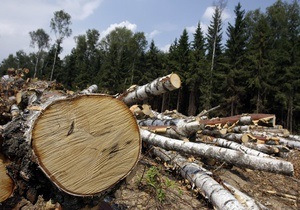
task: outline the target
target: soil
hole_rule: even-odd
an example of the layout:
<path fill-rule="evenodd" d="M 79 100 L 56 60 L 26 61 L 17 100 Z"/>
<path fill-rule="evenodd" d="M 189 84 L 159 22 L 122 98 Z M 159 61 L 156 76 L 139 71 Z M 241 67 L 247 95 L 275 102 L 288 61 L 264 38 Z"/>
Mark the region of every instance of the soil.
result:
<path fill-rule="evenodd" d="M 127 179 L 115 193 L 105 199 L 113 209 L 117 209 L 121 210 L 126 209 L 138 210 L 183 209 L 188 210 L 192 209 L 207 210 L 214 209 L 211 204 L 200 192 L 195 189 L 191 189 L 191 185 L 187 181 L 182 179 L 177 173 L 156 160 L 148 156 L 142 156 L 134 172 L 127 177 Z M 294 167 L 294 176 L 288 176 L 277 174 L 234 167 L 219 163 L 214 163 L 214 165 L 202 165 L 209 168 L 220 183 L 225 181 L 238 189 L 262 204 L 270 210 L 295 210 L 300 209 L 300 151 L 296 150 L 291 150 L 284 159 L 293 163 Z M 34 206 L 24 199 L 16 209 L 28 210 L 37 209 L 55 209 L 55 205 L 47 203 L 40 199 Z M 93 209 L 106 209 L 102 202 L 101 206 L 94 207 Z"/>

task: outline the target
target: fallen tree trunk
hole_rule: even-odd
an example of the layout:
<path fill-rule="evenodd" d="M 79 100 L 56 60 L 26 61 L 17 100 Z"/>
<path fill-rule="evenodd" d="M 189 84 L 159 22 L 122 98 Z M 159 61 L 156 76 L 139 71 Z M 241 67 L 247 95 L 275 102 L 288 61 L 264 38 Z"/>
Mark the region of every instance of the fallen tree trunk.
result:
<path fill-rule="evenodd" d="M 72 199 L 89 196 L 102 196 L 121 180 L 129 174 L 139 159 L 141 148 L 141 141 L 138 126 L 134 117 L 126 105 L 122 102 L 112 97 L 98 94 L 67 96 L 51 92 L 43 95 L 38 101 L 42 105 L 34 104 L 28 107 L 29 113 L 25 113 L 4 126 L 3 135 L 3 153 L 13 161 L 8 167 L 8 173 L 13 179 L 16 185 L 15 193 L 26 198 L 34 203 L 40 193 L 57 201 L 64 205 L 74 204 L 61 196 L 62 192 Z M 40 168 L 49 181 L 42 178 L 40 171 L 36 168 Z M 54 184 L 57 190 L 53 189 Z"/>
<path fill-rule="evenodd" d="M 130 105 L 140 102 L 146 99 L 151 96 L 161 95 L 162 94 L 168 91 L 171 91 L 180 88 L 181 84 L 181 82 L 180 78 L 177 74 L 173 73 L 166 76 L 158 78 L 152 82 L 142 86 L 134 86 L 130 88 L 124 93 L 117 97 L 118 99 L 123 101 L 125 104 Z"/>
<path fill-rule="evenodd" d="M 228 148 L 242 152 L 242 153 L 254 156 L 261 157 L 265 157 L 272 158 L 268 155 L 253 149 L 247 147 L 238 143 L 230 141 L 225 140 L 227 139 L 217 138 L 211 138 L 211 142 L 212 142 L 218 146 Z"/>
<path fill-rule="evenodd" d="M 201 129 L 203 129 L 205 125 L 199 124 L 199 122 L 195 120 L 187 121 L 189 120 L 181 119 L 169 119 L 165 120 L 153 119 L 147 119 L 145 120 L 139 120 L 138 122 L 139 126 L 148 126 L 146 127 L 160 126 L 161 128 L 166 127 L 172 127 L 172 129 L 175 133 L 175 137 L 177 133 L 177 135 L 180 135 L 186 137 L 188 137 L 195 133 Z"/>
<path fill-rule="evenodd" d="M 223 185 L 236 197 L 239 202 L 245 206 L 246 206 L 247 209 L 252 210 L 268 210 L 268 208 L 259 202 L 254 200 L 254 199 L 250 197 L 244 193 L 234 187 L 228 183 L 224 182 L 223 181 Z"/>
<path fill-rule="evenodd" d="M 229 149 L 199 143 L 186 142 L 169 138 L 163 136 L 157 135 L 146 130 L 141 129 L 141 134 L 143 141 L 149 144 L 163 148 L 169 150 L 173 150 L 187 154 L 196 155 L 208 158 L 214 158 L 220 161 L 224 161 L 231 164 L 239 167 L 265 171 L 276 173 L 279 173 L 287 175 L 293 175 L 294 171 L 293 165 L 289 162 L 281 160 L 268 158 L 258 157 L 250 155 L 245 154 L 241 152 Z"/>
<path fill-rule="evenodd" d="M 190 162 L 185 158 L 180 155 L 169 152 L 160 148 L 153 148 L 153 154 L 162 159 L 163 161 L 168 162 L 175 166 L 179 166 L 179 170 L 182 177 L 188 180 L 196 186 L 202 191 L 204 195 L 213 205 L 216 209 L 229 210 L 234 210 L 232 209 L 240 210 L 245 209 L 236 199 L 236 198 L 221 185 L 210 176 L 207 171 L 202 168 L 198 165 Z"/>

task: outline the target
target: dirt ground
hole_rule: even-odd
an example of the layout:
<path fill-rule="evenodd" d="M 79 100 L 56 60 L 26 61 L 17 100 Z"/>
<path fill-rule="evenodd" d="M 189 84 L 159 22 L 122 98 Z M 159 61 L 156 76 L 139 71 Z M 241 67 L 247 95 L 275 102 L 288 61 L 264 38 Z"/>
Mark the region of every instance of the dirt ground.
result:
<path fill-rule="evenodd" d="M 126 181 L 121 186 L 107 201 L 113 209 L 123 210 L 128 209 L 132 210 L 181 209 L 190 210 L 194 209 L 205 210 L 214 209 L 208 200 L 204 198 L 200 192 L 195 189 L 191 189 L 191 185 L 170 169 L 166 169 L 163 164 L 154 159 L 147 156 L 142 156 L 140 161 L 136 168 L 135 172 L 128 176 Z M 284 159 L 293 163 L 295 172 L 293 177 L 265 172 L 233 167 L 223 164 L 218 164 L 207 166 L 220 181 L 225 181 L 232 185 L 241 191 L 245 193 L 271 210 L 295 210 L 300 209 L 300 151 L 292 149 Z M 28 202 L 23 200 L 18 209 L 26 210 L 39 209 L 55 209 L 54 205 L 46 204 L 41 198 L 37 204 L 33 205 Z M 105 209 L 98 206 L 92 209 Z"/>

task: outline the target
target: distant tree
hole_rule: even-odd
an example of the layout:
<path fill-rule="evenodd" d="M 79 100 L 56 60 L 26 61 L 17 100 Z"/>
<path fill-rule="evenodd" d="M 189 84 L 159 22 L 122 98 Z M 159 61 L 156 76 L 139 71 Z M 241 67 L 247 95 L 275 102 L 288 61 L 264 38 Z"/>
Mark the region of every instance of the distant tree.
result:
<path fill-rule="evenodd" d="M 210 78 L 209 91 L 208 106 L 211 107 L 213 98 L 214 98 L 214 100 L 219 102 L 219 93 L 218 89 L 220 88 L 222 80 L 222 75 L 220 75 L 220 73 L 216 67 L 220 68 L 219 63 L 220 65 L 220 61 L 222 54 L 222 14 L 224 9 L 225 9 L 227 2 L 222 0 L 220 0 L 215 6 L 215 8 L 213 16 L 209 26 L 208 27 L 208 31 L 206 35 L 207 39 L 207 58 L 211 61 L 210 68 L 210 74 L 209 72 Z"/>
<path fill-rule="evenodd" d="M 30 37 L 31 39 L 30 46 L 34 48 L 36 45 L 38 49 L 38 53 L 37 51 L 36 56 L 35 68 L 33 77 L 35 78 L 37 73 L 38 64 L 40 59 L 40 57 L 42 53 L 45 48 L 49 48 L 49 44 L 50 38 L 48 34 L 42 29 L 36 29 L 38 30 L 29 32 Z"/>
<path fill-rule="evenodd" d="M 266 105 L 267 100 L 266 96 L 267 96 L 271 88 L 269 79 L 271 74 L 271 61 L 269 60 L 270 40 L 270 30 L 269 26 L 267 22 L 266 15 L 260 12 L 260 10 L 257 10 L 247 13 L 246 17 L 247 25 L 247 33 L 249 36 L 249 40 L 247 43 L 247 64 L 245 67 L 251 76 L 247 79 L 247 87 L 248 99 L 250 99 L 250 103 L 249 111 L 258 113 L 266 111 L 267 106 Z"/>
<path fill-rule="evenodd" d="M 172 62 L 175 62 L 177 67 L 175 72 L 178 73 L 181 79 L 182 83 L 182 85 L 178 92 L 178 96 L 176 109 L 181 112 L 185 114 L 187 113 L 188 105 L 188 97 L 189 95 L 187 86 L 186 81 L 186 75 L 189 70 L 190 56 L 190 46 L 188 34 L 186 29 L 184 29 L 181 36 L 180 36 L 176 50 L 176 54 L 177 58 Z"/>
<path fill-rule="evenodd" d="M 121 92 L 128 88 L 132 84 L 136 84 L 139 79 L 135 77 L 137 70 L 136 65 L 140 57 L 143 53 L 147 44 L 144 34 L 140 32 L 134 33 L 130 30 L 124 27 L 120 28 L 117 28 L 108 34 L 105 38 L 101 40 L 100 46 L 104 56 L 103 62 L 101 66 L 101 69 L 98 73 L 98 80 L 101 87 L 105 89 L 109 89 L 113 92 Z"/>
<path fill-rule="evenodd" d="M 231 115 L 239 114 L 238 108 L 241 109 L 246 87 L 246 81 L 249 76 L 244 68 L 246 59 L 245 56 L 247 35 L 246 33 L 245 10 L 241 10 L 241 5 L 239 2 L 234 11 L 235 13 L 235 22 L 233 26 L 231 23 L 228 24 L 227 33 L 228 38 L 226 44 L 225 57 L 226 55 L 226 69 L 227 67 L 226 76 L 226 84 L 227 88 L 225 94 L 226 100 L 230 107 L 230 111 Z"/>
<path fill-rule="evenodd" d="M 71 22 L 71 16 L 67 13 L 62 10 L 54 12 L 54 18 L 51 19 L 50 26 L 52 31 L 54 31 L 56 37 L 55 46 L 54 60 L 50 76 L 50 82 L 52 79 L 55 66 L 58 54 L 58 49 L 60 48 L 64 38 L 67 37 L 69 37 L 72 33 L 72 29 L 70 28 Z"/>
<path fill-rule="evenodd" d="M 272 106 L 274 111 L 278 116 L 278 118 L 283 120 L 283 124 L 291 131 L 293 131 L 294 119 L 294 115 L 300 107 L 299 100 L 297 103 L 297 97 L 299 97 L 300 80 L 299 71 L 300 71 L 299 64 L 299 49 L 300 45 L 299 41 L 300 27 L 299 5 L 297 1 L 295 1 L 290 4 L 286 2 L 278 1 L 266 9 L 266 16 L 270 29 L 270 45 L 272 46 L 270 49 L 269 58 L 272 62 L 273 73 L 271 75 L 272 94 L 268 94 L 276 97 L 274 98 L 268 98 L 268 106 Z"/>
<path fill-rule="evenodd" d="M 205 55 L 205 40 L 201 26 L 199 22 L 196 29 L 194 36 L 194 40 L 192 41 L 191 48 L 190 63 L 189 70 L 186 74 L 186 82 L 190 91 L 189 100 L 188 115 L 195 115 L 198 108 L 202 110 L 203 109 L 207 109 L 207 103 L 208 95 L 207 88 L 209 84 L 209 78 L 207 72 L 209 72 L 207 61 Z"/>

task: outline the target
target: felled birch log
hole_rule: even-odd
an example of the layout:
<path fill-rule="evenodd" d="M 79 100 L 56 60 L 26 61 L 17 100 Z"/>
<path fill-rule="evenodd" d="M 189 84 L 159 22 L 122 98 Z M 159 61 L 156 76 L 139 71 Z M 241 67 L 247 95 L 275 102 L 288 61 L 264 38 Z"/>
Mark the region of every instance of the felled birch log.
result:
<path fill-rule="evenodd" d="M 277 141 L 279 144 L 284 145 L 290 148 L 296 149 L 300 149 L 300 141 L 291 140 L 287 138 L 280 137 L 269 135 L 263 132 L 256 131 L 252 131 L 251 134 L 253 136 L 257 138 L 262 140 L 265 139 L 265 141 L 272 140 L 272 139 Z"/>
<path fill-rule="evenodd" d="M 212 142 L 216 145 L 222 147 L 228 148 L 239 151 L 245 154 L 251 155 L 259 157 L 264 157 L 271 158 L 270 156 L 266 154 L 253 149 L 247 147 L 238 143 L 231 141 L 227 141 L 226 139 L 218 138 L 211 138 L 211 142 Z"/>
<path fill-rule="evenodd" d="M 279 148 L 276 146 L 280 146 L 278 145 L 271 145 L 263 144 L 259 144 L 252 142 L 245 142 L 243 143 L 246 147 L 254 149 L 258 151 L 260 151 L 267 154 L 276 154 L 280 152 Z"/>
<path fill-rule="evenodd" d="M 300 141 L 300 136 L 298 135 L 290 135 L 286 138 L 294 141 Z"/>
<path fill-rule="evenodd" d="M 163 136 L 157 135 L 146 130 L 141 129 L 141 134 L 143 141 L 149 144 L 163 148 L 169 150 L 173 150 L 187 154 L 195 155 L 208 158 L 214 158 L 220 161 L 224 161 L 233 165 L 243 168 L 248 168 L 250 169 L 259 170 L 288 175 L 293 175 L 294 171 L 293 165 L 289 162 L 277 159 L 271 158 L 258 157 L 242 153 L 242 152 L 224 148 L 198 143 L 186 142 L 169 138 Z"/>
<path fill-rule="evenodd" d="M 235 197 L 246 209 L 251 210 L 268 210 L 268 208 L 259 202 L 255 200 L 249 196 L 239 190 L 228 183 L 227 182 L 223 182 L 223 184 Z"/>
<path fill-rule="evenodd" d="M 234 126 L 227 129 L 229 133 L 230 132 L 237 133 L 249 132 L 250 128 L 250 126 L 246 125 L 242 126 Z"/>
<path fill-rule="evenodd" d="M 173 165 L 179 166 L 180 175 L 186 179 L 187 179 L 201 190 L 206 198 L 209 200 L 216 209 L 225 210 L 235 210 L 233 209 L 240 210 L 245 209 L 236 199 L 235 197 L 209 175 L 206 170 L 201 167 L 197 164 L 189 162 L 187 159 L 176 153 L 175 154 L 171 152 L 164 150 L 160 148 L 155 148 L 153 151 L 154 155 L 160 158 L 165 162 L 169 162 Z"/>
<path fill-rule="evenodd" d="M 95 94 L 67 96 L 59 92 L 49 92 L 45 91 L 36 104 L 29 106 L 22 116 L 16 118 L 5 126 L 3 133 L 4 140 L 3 147 L 3 153 L 13 161 L 8 170 L 9 174 L 13 179 L 16 185 L 15 193 L 26 198 L 32 202 L 35 202 L 39 194 L 46 195 L 62 204 L 66 208 L 79 208 L 67 206 L 75 203 L 79 205 L 84 204 L 83 199 L 104 195 L 129 174 L 139 159 L 141 147 L 141 141 L 138 126 L 136 120 L 126 105 L 121 101 L 110 96 Z M 65 197 L 70 197 L 73 201 L 69 200 Z"/>
<path fill-rule="evenodd" d="M 201 124 L 197 121 L 196 120 L 190 121 L 183 119 L 175 119 L 165 120 L 151 119 L 147 119 L 145 120 L 139 120 L 138 122 L 139 126 L 161 126 L 159 127 L 168 126 L 172 126 L 172 130 L 178 135 L 188 137 L 195 133 L 199 130 L 204 128 L 204 125 Z M 173 131 L 169 131 L 172 132 L 174 132 Z"/>
<path fill-rule="evenodd" d="M 255 131 L 267 134 L 268 135 L 283 137 L 287 137 L 291 134 L 290 133 L 287 129 L 272 127 L 258 126 L 250 126 L 250 128 L 251 132 Z"/>
<path fill-rule="evenodd" d="M 146 99 L 151 96 L 161 95 L 162 94 L 168 91 L 171 91 L 180 88 L 181 84 L 181 82 L 180 78 L 177 74 L 173 73 L 166 76 L 158 78 L 155 80 L 145 85 L 141 86 L 134 86 L 130 88 L 124 93 L 117 97 L 118 99 L 123 101 L 125 104 L 130 105 L 140 102 Z"/>

